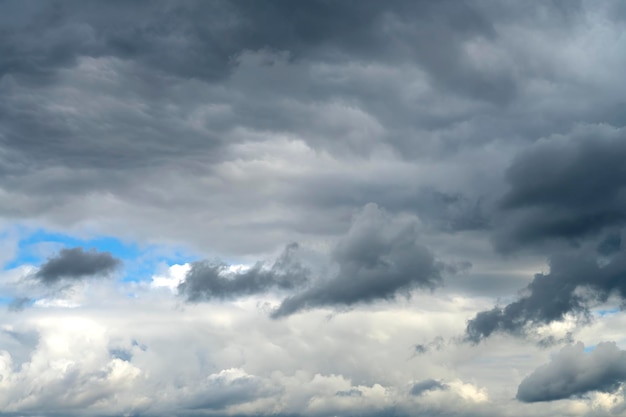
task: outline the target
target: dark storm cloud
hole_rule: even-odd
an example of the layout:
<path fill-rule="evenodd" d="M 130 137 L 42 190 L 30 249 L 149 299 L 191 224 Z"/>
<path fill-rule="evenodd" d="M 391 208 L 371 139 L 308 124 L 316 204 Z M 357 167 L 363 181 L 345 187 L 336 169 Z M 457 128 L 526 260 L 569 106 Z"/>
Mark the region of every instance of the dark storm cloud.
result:
<path fill-rule="evenodd" d="M 300 310 L 326 306 L 350 306 L 359 303 L 385 299 L 393 299 L 398 293 L 406 293 L 415 288 L 434 288 L 440 284 L 442 266 L 436 262 L 431 252 L 424 246 L 417 242 L 416 226 L 413 222 L 393 219 L 386 213 L 373 204 L 369 204 L 356 216 L 346 236 L 341 239 L 333 253 L 333 259 L 339 268 L 336 276 L 316 282 L 309 288 L 284 300 L 279 307 L 272 315 L 276 318 L 292 314 Z"/>
<path fill-rule="evenodd" d="M 519 386 L 517 394 L 517 399 L 524 402 L 533 402 L 550 401 L 580 396 L 593 391 L 606 392 L 615 392 L 626 379 L 626 352 L 619 349 L 614 342 L 599 343 L 592 352 L 586 353 L 583 344 L 579 342 L 574 345 L 564 347 L 559 354 L 552 358 L 551 362 L 537 369 L 523 380 Z"/>
<path fill-rule="evenodd" d="M 108 252 L 100 252 L 94 249 L 86 251 L 79 247 L 68 249 L 62 249 L 57 256 L 49 258 L 40 268 L 34 276 L 45 284 L 52 284 L 64 279 L 73 280 L 79 280 L 91 276 L 104 275 L 109 274 L 121 265 L 121 261 Z"/>
<path fill-rule="evenodd" d="M 294 258 L 294 253 L 298 249 L 298 245 L 294 243 L 287 246 L 284 252 L 274 263 L 271 267 L 266 268 L 264 263 L 260 262 L 247 270 L 239 272 L 230 272 L 227 264 L 203 261 L 193 263 L 183 282 L 178 287 L 179 293 L 192 302 L 214 299 L 232 298 L 260 293 L 273 289 L 290 290 L 304 285 L 309 280 L 309 271 Z"/>
<path fill-rule="evenodd" d="M 72 65 L 79 56 L 113 56 L 140 62 L 144 65 L 184 78 L 197 77 L 212 80 L 223 78 L 237 61 L 232 58 L 243 51 L 266 49 L 290 51 L 294 58 L 336 59 L 344 56 L 368 60 L 373 57 L 400 60 L 412 59 L 424 67 L 436 81 L 467 94 L 493 100 L 506 100 L 515 88 L 512 79 L 504 74 L 494 74 L 490 77 L 467 64 L 464 60 L 460 45 L 463 40 L 476 37 L 495 37 L 495 32 L 491 24 L 476 7 L 454 2 L 416 2 L 401 0 L 382 3 L 371 1 L 349 1 L 338 3 L 326 0 L 317 0 L 301 3 L 279 0 L 269 2 L 229 1 L 205 2 L 201 1 L 138 3 L 130 1 L 111 2 L 87 1 L 78 6 L 69 0 L 46 4 L 17 2 L 8 2 L 3 5 L 16 18 L 3 22 L 4 34 L 0 49 L 4 56 L 0 70 L 0 74 L 27 74 L 41 77 L 52 74 L 56 68 Z M 437 37 L 437 46 L 430 41 Z"/>
<path fill-rule="evenodd" d="M 3 25 L 5 35 L 0 47 L 4 55 L 0 69 L 6 74 L 44 77 L 53 75 L 55 70 L 75 64 L 78 57 L 85 56 L 111 56 L 140 61 L 148 65 L 156 65 L 166 71 L 173 71 L 182 76 L 203 76 L 208 77 L 223 74 L 228 63 L 228 54 L 216 44 L 215 39 L 207 38 L 205 43 L 201 43 L 203 34 L 224 35 L 223 29 L 228 29 L 229 14 L 222 3 L 188 4 L 179 8 L 166 2 L 156 2 L 149 5 L 125 1 L 111 2 L 87 1 L 79 5 L 70 1 L 62 1 L 44 4 L 12 1 L 2 4 L 17 18 Z M 197 20 L 190 19 L 193 14 L 189 7 L 198 9 L 213 24 L 203 32 Z"/>
<path fill-rule="evenodd" d="M 515 334 L 522 334 L 527 326 L 543 325 L 562 320 L 569 313 L 585 316 L 589 313 L 589 305 L 598 302 L 606 301 L 612 293 L 626 299 L 626 253 L 622 251 L 605 264 L 600 264 L 594 251 L 579 250 L 553 256 L 550 260 L 550 272 L 546 274 L 537 274 L 525 290 L 525 294 L 516 301 L 502 307 L 495 307 L 491 310 L 481 312 L 468 322 L 466 336 L 471 342 L 477 342 L 495 332 L 505 332 Z"/>
<path fill-rule="evenodd" d="M 425 69 L 435 81 L 450 90 L 480 98 L 506 100 L 515 88 L 505 74 L 485 74 L 465 61 L 461 44 L 469 39 L 496 36 L 492 26 L 481 13 L 468 5 L 451 2 L 334 2 L 319 0 L 303 3 L 276 0 L 268 2 L 230 1 L 206 2 L 199 1 L 139 3 L 130 1 L 110 2 L 101 1 L 37 3 L 11 1 L 4 3 L 5 16 L 15 16 L 0 22 L 0 76 L 6 74 L 0 116 L 3 125 L 2 144 L 13 157 L 24 157 L 24 163 L 80 167 L 119 168 L 143 167 L 178 156 L 190 156 L 189 148 L 216 152 L 221 146 L 218 133 L 212 138 L 176 124 L 172 108 L 193 97 L 174 97 L 167 90 L 181 80 L 197 79 L 202 82 L 223 82 L 241 62 L 242 54 L 259 51 L 286 51 L 292 60 L 312 62 L 334 62 L 408 60 Z M 93 94 L 102 95 L 116 88 L 125 104 L 141 101 L 141 111 L 100 114 L 103 119 L 87 126 L 86 115 L 58 114 L 40 100 L 28 100 L 29 93 L 41 94 L 43 90 L 29 90 L 29 83 L 46 81 L 52 87 L 60 82 L 60 70 L 77 67 L 83 58 L 102 58 L 119 60 L 107 70 L 118 73 L 118 81 L 99 88 Z M 293 115 L 282 116 L 278 109 L 264 118 L 264 106 L 257 106 L 254 101 L 239 104 L 240 122 L 258 125 L 275 119 L 281 121 L 272 128 L 282 130 L 295 128 Z M 288 91 L 289 96 L 304 94 L 303 101 L 332 98 L 336 93 L 336 86 L 309 86 L 306 91 Z M 168 140 L 173 137 L 183 138 L 187 146 L 175 146 Z M 118 136 L 103 147 L 101 137 Z M 132 84 L 133 95 L 120 94 Z M 211 99 L 225 100 L 223 90 Z M 79 79 L 70 86 L 85 89 Z M 155 129 L 143 130 L 147 120 Z M 263 88 L 257 86 L 252 95 L 253 99 Z M 186 135 L 176 134 L 182 128 Z"/>
<path fill-rule="evenodd" d="M 405 61 L 412 60 L 426 70 L 436 83 L 462 94 L 489 101 L 506 102 L 515 94 L 515 84 L 512 78 L 505 73 L 485 74 L 464 60 L 461 43 L 467 39 L 495 37 L 495 32 L 491 24 L 479 10 L 466 3 L 393 1 L 384 3 L 376 2 L 351 1 L 339 3 L 324 0 L 309 2 L 304 5 L 286 1 L 263 3 L 238 2 L 242 16 L 249 16 L 262 31 L 255 35 L 266 41 L 270 48 L 293 51 L 295 57 L 306 56 L 322 59 L 335 55 L 347 55 L 358 60 L 380 59 Z M 434 37 L 438 40 L 436 47 L 431 41 Z"/>
<path fill-rule="evenodd" d="M 616 129 L 604 126 L 576 130 L 571 136 L 550 138 L 539 142 L 521 153 L 513 162 L 506 174 L 510 189 L 501 201 L 501 210 L 505 212 L 502 228 L 496 235 L 496 244 L 499 249 L 506 251 L 525 246 L 530 246 L 557 239 L 562 239 L 576 243 L 580 239 L 597 233 L 608 227 L 625 224 L 626 217 L 626 132 L 622 129 Z"/>
<path fill-rule="evenodd" d="M 429 391 L 438 390 L 442 390 L 447 389 L 447 385 L 439 381 L 432 379 L 428 379 L 415 383 L 410 390 L 411 395 L 419 396 Z"/>

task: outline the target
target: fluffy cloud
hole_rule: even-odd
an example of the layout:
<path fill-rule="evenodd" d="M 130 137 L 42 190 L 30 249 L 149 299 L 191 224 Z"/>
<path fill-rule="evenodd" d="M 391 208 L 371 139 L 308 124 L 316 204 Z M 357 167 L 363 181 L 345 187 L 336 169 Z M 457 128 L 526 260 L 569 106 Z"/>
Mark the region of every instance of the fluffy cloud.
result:
<path fill-rule="evenodd" d="M 615 343 L 606 342 L 598 344 L 591 352 L 586 354 L 584 344 L 580 343 L 564 347 L 549 363 L 537 369 L 523 380 L 518 388 L 517 397 L 520 401 L 529 402 L 551 401 L 576 396 L 580 396 L 592 391 L 615 392 L 626 379 L 626 353 L 618 348 Z"/>
<path fill-rule="evenodd" d="M 467 382 L 451 381 L 444 398 L 412 396 L 406 386 L 414 377 L 434 370 L 428 359 L 407 361 L 410 352 L 407 348 L 416 330 L 424 327 L 428 315 L 411 313 L 410 306 L 381 308 L 378 313 L 364 310 L 348 312 L 330 322 L 324 314 L 310 314 L 306 317 L 292 317 L 293 329 L 260 314 L 256 303 L 193 303 L 184 309 L 176 308 L 176 298 L 166 292 L 156 292 L 146 287 L 137 292 L 137 298 L 117 299 L 115 312 L 106 303 L 69 309 L 58 306 L 35 306 L 17 315 L 3 311 L 4 326 L 0 339 L 4 352 L 2 357 L 3 393 L 0 403 L 6 412 L 24 413 L 46 407 L 47 413 L 68 415 L 113 413 L 158 416 L 174 412 L 194 414 L 274 414 L 315 416 L 327 413 L 381 412 L 399 405 L 399 413 L 409 415 L 415 401 L 425 401 L 419 407 L 435 410 L 445 409 L 447 403 L 462 409 L 484 401 L 484 391 Z M 94 291 L 100 298 L 113 300 L 115 292 L 108 282 L 100 281 Z M 373 352 L 378 352 L 380 367 L 364 367 Z M 333 338 L 318 338 L 321 328 Z M 402 371 L 393 375 L 386 372 L 389 366 Z M 390 323 L 381 334 L 380 323 Z M 435 320 L 443 324 L 447 319 L 443 316 Z M 439 331 L 434 325 L 430 332 Z"/>

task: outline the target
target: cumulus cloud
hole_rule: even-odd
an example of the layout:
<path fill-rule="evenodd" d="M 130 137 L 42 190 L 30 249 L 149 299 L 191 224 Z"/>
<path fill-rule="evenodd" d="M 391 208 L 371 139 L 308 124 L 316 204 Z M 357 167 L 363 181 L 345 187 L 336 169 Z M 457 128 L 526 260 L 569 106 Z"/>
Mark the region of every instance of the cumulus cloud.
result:
<path fill-rule="evenodd" d="M 517 393 L 517 399 L 524 402 L 533 402 L 550 401 L 568 398 L 574 396 L 580 396 L 594 391 L 605 392 L 615 392 L 626 379 L 626 352 L 620 350 L 614 342 L 606 342 L 598 344 L 591 352 L 585 352 L 584 343 L 579 342 L 575 344 L 564 347 L 549 363 L 537 369 L 523 380 L 519 386 Z"/>
<path fill-rule="evenodd" d="M 273 314 L 275 318 L 295 313 L 300 310 L 326 306 L 350 306 L 358 303 L 393 298 L 400 293 L 406 293 L 415 288 L 434 288 L 441 283 L 441 266 L 435 260 L 431 252 L 417 241 L 417 227 L 413 219 L 395 219 L 372 203 L 355 216 L 348 232 L 339 242 L 333 253 L 333 260 L 338 264 L 338 271 L 335 276 L 321 280 L 302 292 L 285 299 Z"/>
<path fill-rule="evenodd" d="M 42 264 L 38 271 L 34 274 L 43 284 L 53 284 L 62 280 L 78 280 L 89 277 L 109 274 L 121 265 L 121 261 L 108 252 L 100 252 L 94 249 L 87 251 L 80 247 L 63 249 L 56 256 L 52 257 Z"/>

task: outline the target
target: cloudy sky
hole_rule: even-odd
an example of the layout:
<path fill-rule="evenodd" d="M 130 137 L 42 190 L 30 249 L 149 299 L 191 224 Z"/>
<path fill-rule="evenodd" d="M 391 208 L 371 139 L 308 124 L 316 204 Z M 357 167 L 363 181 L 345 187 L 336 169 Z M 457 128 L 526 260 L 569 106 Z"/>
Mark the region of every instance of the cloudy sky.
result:
<path fill-rule="evenodd" d="M 626 4 L 620 0 L 489 1 L 342 0 L 118 1 L 0 1 L 0 416 L 124 416 L 427 417 L 626 416 L 626 244 Z"/>

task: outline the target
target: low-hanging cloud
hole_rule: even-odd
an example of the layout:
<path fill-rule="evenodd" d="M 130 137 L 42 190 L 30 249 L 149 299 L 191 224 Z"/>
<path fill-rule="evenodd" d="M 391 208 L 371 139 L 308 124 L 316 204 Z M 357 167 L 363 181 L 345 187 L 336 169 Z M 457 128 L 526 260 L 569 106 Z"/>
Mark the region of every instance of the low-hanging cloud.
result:
<path fill-rule="evenodd" d="M 346 236 L 339 242 L 332 255 L 338 267 L 337 274 L 328 279 L 321 280 L 302 292 L 285 299 L 272 315 L 276 318 L 289 315 L 301 310 L 325 306 L 350 306 L 358 303 L 384 299 L 391 299 L 401 292 L 407 293 L 414 288 L 434 288 L 441 283 L 441 266 L 427 248 L 417 242 L 416 223 L 412 220 L 395 219 L 374 204 L 368 204 L 355 218 Z"/>
<path fill-rule="evenodd" d="M 517 393 L 517 399 L 524 402 L 537 402 L 558 400 L 583 395 L 592 391 L 605 392 L 615 392 L 622 383 L 626 381 L 626 352 L 619 349 L 614 342 L 599 343 L 591 353 L 586 353 L 583 343 L 579 343 L 564 347 L 549 363 L 537 369 L 523 380 L 519 386 Z"/>
<path fill-rule="evenodd" d="M 100 252 L 94 249 L 86 251 L 79 247 L 69 249 L 65 248 L 60 251 L 57 256 L 49 258 L 40 268 L 35 275 L 43 284 L 52 284 L 64 279 L 71 280 L 79 280 L 87 277 L 105 275 L 109 274 L 121 265 L 121 261 L 113 256 L 110 252 Z"/>
<path fill-rule="evenodd" d="M 298 248 L 298 244 L 292 243 L 287 246 L 282 254 L 269 268 L 262 262 L 258 262 L 249 269 L 241 271 L 231 271 L 228 265 L 218 262 L 204 261 L 194 262 L 184 280 L 178 285 L 179 294 L 183 295 L 189 301 L 194 302 L 215 299 L 225 299 L 261 293 L 273 288 L 287 290 L 302 286 L 309 278 L 309 271 L 294 256 Z"/>
<path fill-rule="evenodd" d="M 587 314 L 590 303 L 607 300 L 610 295 L 614 293 L 626 299 L 626 253 L 620 252 L 604 265 L 600 264 L 595 254 L 581 249 L 565 254 L 554 255 L 550 260 L 550 272 L 546 274 L 536 274 L 533 280 L 526 289 L 526 294 L 517 300 L 503 307 L 495 307 L 491 310 L 479 312 L 473 319 L 469 320 L 466 330 L 466 337 L 473 342 L 477 342 L 495 332 L 505 332 L 513 334 L 522 334 L 527 326 L 548 324 L 555 321 L 563 320 L 567 314 Z"/>

